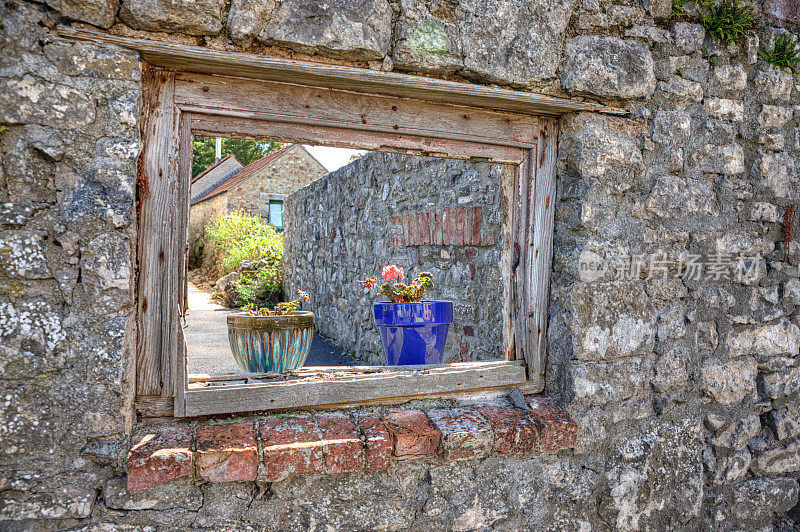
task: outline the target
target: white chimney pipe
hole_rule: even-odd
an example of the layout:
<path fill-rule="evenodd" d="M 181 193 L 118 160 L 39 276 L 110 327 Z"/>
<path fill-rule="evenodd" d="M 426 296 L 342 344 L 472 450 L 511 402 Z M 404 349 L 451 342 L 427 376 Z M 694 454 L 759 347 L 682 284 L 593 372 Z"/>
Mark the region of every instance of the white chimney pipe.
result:
<path fill-rule="evenodd" d="M 219 162 L 219 161 L 222 157 L 222 138 L 218 137 L 215 140 L 215 163 Z"/>

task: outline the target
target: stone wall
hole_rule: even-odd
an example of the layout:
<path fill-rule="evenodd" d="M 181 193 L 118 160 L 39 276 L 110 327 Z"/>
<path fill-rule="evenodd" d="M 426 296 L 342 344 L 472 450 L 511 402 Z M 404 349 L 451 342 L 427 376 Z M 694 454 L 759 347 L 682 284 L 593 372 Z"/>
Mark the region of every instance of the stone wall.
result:
<path fill-rule="evenodd" d="M 221 194 L 204 201 L 191 206 L 188 227 L 189 249 L 189 266 L 193 268 L 200 265 L 201 262 L 210 258 L 204 252 L 206 242 L 204 242 L 205 230 L 206 225 L 215 218 L 226 212 L 227 208 L 227 202 L 225 194 Z"/>
<path fill-rule="evenodd" d="M 797 9 L 787 0 L 768 0 L 757 30 L 732 45 L 723 44 L 695 23 L 669 21 L 670 1 L 544 0 L 330 2 L 235 0 L 48 0 L 46 4 L 17 0 L 0 7 L 0 149 L 0 397 L 0 528 L 9 529 L 139 530 L 150 528 L 398 529 L 745 530 L 790 530 L 798 516 L 798 396 L 800 387 L 797 242 L 784 246 L 781 221 L 799 198 L 800 117 L 798 80 L 766 64 L 756 53 L 785 30 L 798 31 Z M 279 482 L 171 483 L 137 496 L 126 493 L 124 460 L 136 421 L 131 408 L 136 167 L 139 145 L 140 61 L 136 55 L 114 47 L 70 43 L 57 37 L 56 25 L 79 22 L 127 35 L 226 49 L 470 80 L 596 100 L 629 109 L 628 117 L 570 114 L 560 120 L 558 184 L 546 393 L 570 412 L 580 428 L 575 450 L 522 458 L 500 456 L 447 463 L 421 459 L 399 462 L 386 472 L 299 476 Z M 580 276 L 579 257 L 595 257 L 602 261 L 663 251 L 662 258 L 743 254 L 755 260 L 757 279 L 649 279 L 624 274 L 615 282 Z M 412 405 L 430 412 L 437 400 Z"/>
<path fill-rule="evenodd" d="M 141 63 L 137 54 L 110 47 L 72 43 L 56 38 L 51 29 L 59 14 L 25 1 L 0 6 L 3 26 L 0 32 L 0 109 L 2 164 L 0 174 L 0 396 L 4 397 L 0 407 L 0 528 L 64 528 L 88 519 L 97 509 L 97 489 L 109 478 L 122 472 L 133 421 L 131 375 L 132 369 L 134 254 L 136 238 L 136 164 L 140 148 L 139 125 Z"/>
<path fill-rule="evenodd" d="M 372 317 L 372 302 L 386 299 L 374 292 L 365 292 L 357 280 L 380 275 L 383 266 L 393 263 L 403 267 L 409 280 L 424 270 L 434 274 L 435 287 L 425 298 L 449 300 L 454 302 L 454 320 L 449 332 L 445 356 L 447 362 L 502 359 L 502 284 L 499 270 L 502 215 L 500 207 L 502 165 L 379 153 L 370 153 L 289 196 L 285 204 L 284 275 L 287 295 L 299 288 L 309 292 L 311 299 L 307 306 L 315 312 L 318 330 L 367 364 L 385 365 L 378 332 Z M 468 246 L 463 241 L 437 245 L 424 245 L 407 234 L 409 224 L 404 218 L 413 216 L 415 229 L 418 214 L 432 212 L 444 215 L 459 207 L 472 213 L 475 207 L 481 207 L 476 224 L 485 240 Z"/>

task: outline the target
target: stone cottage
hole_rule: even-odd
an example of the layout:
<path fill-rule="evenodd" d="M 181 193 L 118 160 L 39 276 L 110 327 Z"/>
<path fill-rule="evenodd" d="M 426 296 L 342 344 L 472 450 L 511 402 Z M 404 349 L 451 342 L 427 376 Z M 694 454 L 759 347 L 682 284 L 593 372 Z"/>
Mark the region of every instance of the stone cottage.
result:
<path fill-rule="evenodd" d="M 326 174 L 327 170 L 303 145 L 288 144 L 243 167 L 233 155 L 225 157 L 193 179 L 190 192 L 189 231 L 189 240 L 192 244 L 202 232 L 203 228 L 213 217 L 232 210 L 244 209 L 260 216 L 278 229 L 283 229 L 283 202 L 287 196 Z"/>
<path fill-rule="evenodd" d="M 779 35 L 800 32 L 800 10 L 793 0 L 757 0 L 750 13 L 759 23 L 725 41 L 707 6 L 661 0 L 308 1 L 304 0 L 12 0 L 0 6 L 0 512 L 0 529 L 123 530 L 182 529 L 269 530 L 793 530 L 797 525 L 800 466 L 800 289 L 797 201 L 800 195 L 800 90 L 797 77 L 767 62 Z M 190 137 L 228 132 L 307 143 L 324 135 L 336 145 L 516 165 L 509 211 L 537 229 L 552 221 L 550 233 L 515 225 L 501 261 L 505 291 L 520 295 L 512 310 L 543 300 L 518 317 L 516 358 L 415 371 L 282 376 L 287 381 L 225 385 L 187 377 L 180 329 L 190 192 Z M 315 238 L 334 242 L 338 234 L 319 231 Z M 554 179 L 528 180 L 533 168 Z M 520 215 L 527 193 L 538 199 Z"/>

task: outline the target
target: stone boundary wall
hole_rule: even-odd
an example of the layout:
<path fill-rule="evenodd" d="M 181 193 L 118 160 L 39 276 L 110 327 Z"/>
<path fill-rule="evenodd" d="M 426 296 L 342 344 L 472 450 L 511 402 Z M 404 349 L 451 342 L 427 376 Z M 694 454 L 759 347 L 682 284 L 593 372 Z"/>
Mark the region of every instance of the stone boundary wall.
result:
<path fill-rule="evenodd" d="M 285 202 L 284 259 L 284 279 L 287 295 L 299 288 L 308 291 L 312 299 L 304 306 L 316 312 L 316 326 L 322 334 L 350 351 L 363 363 L 385 366 L 379 335 L 372 316 L 372 303 L 386 298 L 364 291 L 356 280 L 380 274 L 383 266 L 394 263 L 404 268 L 408 280 L 424 270 L 434 274 L 435 287 L 425 298 L 449 300 L 454 302 L 454 321 L 449 330 L 445 358 L 447 362 L 502 360 L 502 286 L 499 269 L 502 220 L 501 201 L 502 165 L 382 153 L 370 153 L 289 196 Z"/>
<path fill-rule="evenodd" d="M 13 0 L 0 7 L 0 277 L 0 528 L 15 530 L 277 529 L 488 530 L 792 530 L 800 518 L 798 495 L 800 423 L 800 242 L 800 178 L 800 91 L 798 79 L 769 65 L 757 54 L 784 32 L 800 33 L 800 15 L 794 0 L 756 0 L 757 28 L 732 44 L 724 43 L 702 27 L 694 1 L 683 20 L 670 19 L 671 0 L 498 0 L 317 2 L 309 0 Z M 57 36 L 61 24 L 189 45 L 491 84 L 601 102 L 630 110 L 627 117 L 575 112 L 559 119 L 557 190 L 545 393 L 567 411 L 580 429 L 572 451 L 437 463 L 436 459 L 394 461 L 388 471 L 296 475 L 277 482 L 209 482 L 185 478 L 132 494 L 126 490 L 126 460 L 132 436 L 143 423 L 133 410 L 136 321 L 136 165 L 140 150 L 141 61 L 137 54 L 112 46 L 70 42 Z M 756 280 L 635 276 L 606 281 L 581 279 L 579 257 L 592 251 L 610 263 L 635 255 L 667 259 L 744 255 L 758 266 Z M 439 401 L 409 406 L 428 412 Z M 208 421 L 191 420 L 192 430 Z"/>

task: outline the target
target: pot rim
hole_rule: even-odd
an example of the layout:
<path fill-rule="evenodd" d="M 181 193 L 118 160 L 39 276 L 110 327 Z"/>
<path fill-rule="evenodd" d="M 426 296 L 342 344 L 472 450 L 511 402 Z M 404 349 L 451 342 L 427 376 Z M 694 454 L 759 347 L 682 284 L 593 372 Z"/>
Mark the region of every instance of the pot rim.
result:
<path fill-rule="evenodd" d="M 410 302 L 400 302 L 384 301 L 374 302 L 373 305 L 411 305 L 427 303 L 448 303 L 452 304 L 452 301 L 446 300 L 420 300 L 422 301 Z"/>
<path fill-rule="evenodd" d="M 243 318 L 252 319 L 275 320 L 292 318 L 303 317 L 314 317 L 314 313 L 310 311 L 292 311 L 286 314 L 265 316 L 261 315 L 257 316 L 253 316 L 243 312 L 228 315 L 228 318 Z"/>
<path fill-rule="evenodd" d="M 307 311 L 294 311 L 294 313 L 277 316 L 250 316 L 244 313 L 227 316 L 227 324 L 229 330 L 247 330 L 265 332 L 272 332 L 282 330 L 292 330 L 313 328 L 315 321 L 315 316 L 313 312 Z"/>

